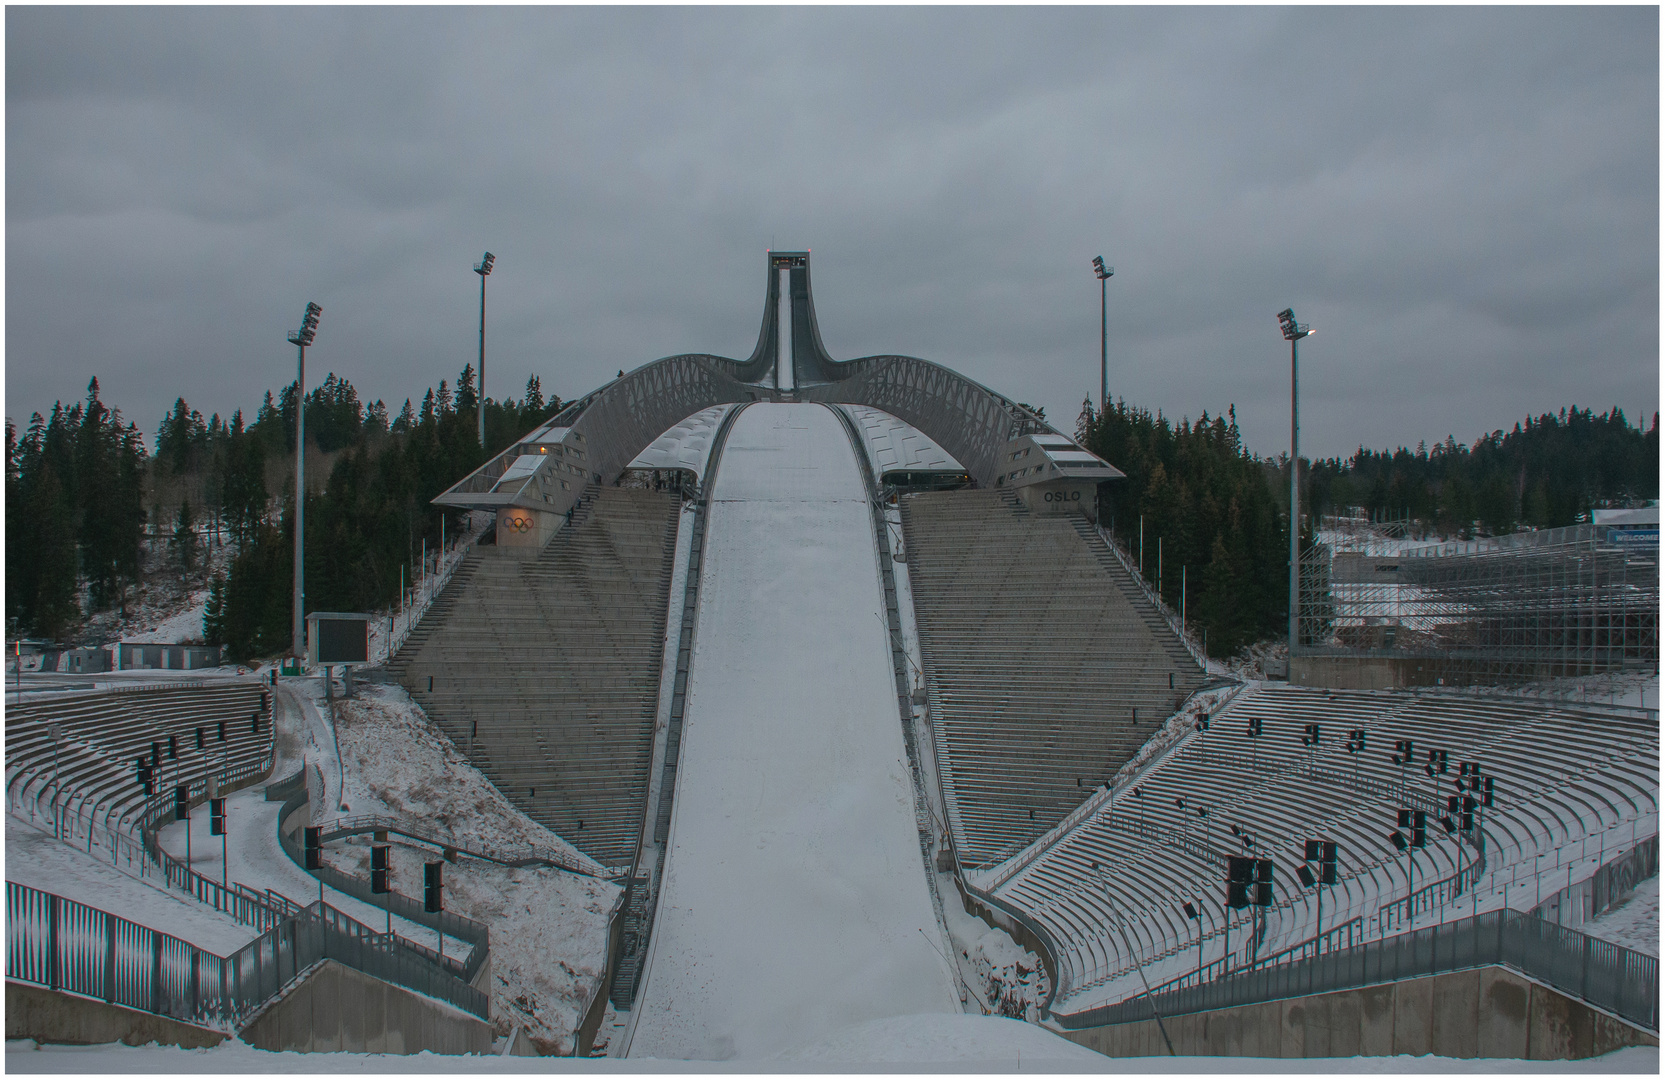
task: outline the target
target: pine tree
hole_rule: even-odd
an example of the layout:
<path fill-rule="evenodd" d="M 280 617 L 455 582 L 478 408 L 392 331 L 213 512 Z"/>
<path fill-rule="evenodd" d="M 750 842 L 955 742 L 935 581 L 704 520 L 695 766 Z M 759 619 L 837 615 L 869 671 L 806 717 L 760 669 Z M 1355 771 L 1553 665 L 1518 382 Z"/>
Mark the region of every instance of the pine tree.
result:
<path fill-rule="evenodd" d="M 182 573 L 187 576 L 191 573 L 195 565 L 197 538 L 194 517 L 189 499 L 184 499 L 181 504 L 174 523 L 171 543 Z"/>

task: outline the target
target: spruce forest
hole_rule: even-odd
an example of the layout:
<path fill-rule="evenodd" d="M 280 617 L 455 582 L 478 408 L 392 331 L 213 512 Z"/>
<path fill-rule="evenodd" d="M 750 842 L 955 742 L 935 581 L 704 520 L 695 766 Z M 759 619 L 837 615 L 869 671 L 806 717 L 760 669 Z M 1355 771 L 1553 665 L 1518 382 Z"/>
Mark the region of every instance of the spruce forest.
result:
<path fill-rule="evenodd" d="M 1176 611 L 1184 604 L 1189 622 L 1215 658 L 1230 656 L 1249 643 L 1285 636 L 1288 615 L 1288 454 L 1266 459 L 1251 454 L 1240 439 L 1234 406 L 1223 415 L 1175 422 L 1118 400 L 1099 416 L 1087 402 L 1077 422 L 1076 438 L 1127 475 L 1106 485 L 1101 499 L 1107 525 L 1136 557 L 1143 523 L 1144 575 Z M 1302 549 L 1312 543 L 1311 523 L 1326 516 L 1367 516 L 1376 521 L 1403 520 L 1412 536 L 1464 538 L 1572 525 L 1593 508 L 1632 505 L 1658 498 L 1658 415 L 1646 432 L 1632 426 L 1617 407 L 1604 414 L 1574 407 L 1524 420 L 1511 432 L 1495 431 L 1466 446 L 1449 437 L 1436 447 L 1377 452 L 1361 448 L 1349 459 L 1303 460 Z"/>
<path fill-rule="evenodd" d="M 295 384 L 266 397 L 249 423 L 238 409 L 229 419 L 204 418 L 181 398 L 160 422 L 151 455 L 139 430 L 101 402 L 95 379 L 85 403 L 55 406 L 49 419 L 36 413 L 21 436 L 7 419 L 7 613 L 12 632 L 72 641 L 89 615 L 128 605 L 139 587 L 146 546 L 166 552 L 164 573 L 195 580 L 210 590 L 202 637 L 240 662 L 283 654 L 290 646 L 293 553 Z M 380 400 L 364 406 L 350 383 L 331 374 L 305 398 L 307 443 L 306 586 L 308 610 L 380 610 L 395 602 L 425 546 L 431 550 L 462 526 L 464 515 L 435 508 L 430 500 L 486 460 L 477 442 L 477 400 L 471 365 L 452 388 L 444 381 L 393 417 Z M 535 376 L 520 400 L 486 401 L 487 444 L 503 446 L 559 411 L 559 398 L 545 399 Z M 212 549 L 223 544 L 222 573 L 207 575 Z"/>
<path fill-rule="evenodd" d="M 296 385 L 267 393 L 252 417 L 204 418 L 181 397 L 160 421 L 150 451 L 144 431 L 101 400 L 95 378 L 84 401 L 34 414 L 21 432 L 7 419 L 6 535 L 7 613 L 11 634 L 77 641 L 95 614 L 127 611 L 149 576 L 169 576 L 209 592 L 202 636 L 240 662 L 283 655 L 290 646 Z M 1084 405 L 1076 439 L 1127 474 L 1100 495 L 1106 525 L 1137 556 L 1142 528 L 1145 576 L 1174 608 L 1182 606 L 1211 655 L 1223 658 L 1256 641 L 1281 638 L 1287 613 L 1288 456 L 1259 457 L 1242 444 L 1235 412 L 1178 421 L 1117 400 L 1101 415 Z M 1658 417 L 1646 432 L 1631 426 L 1621 412 L 1568 408 L 1462 444 L 1449 437 L 1439 445 L 1304 462 L 1303 545 L 1311 543 L 1311 520 L 1335 514 L 1404 521 L 1412 535 L 1469 537 L 1573 524 L 1594 507 L 1632 505 L 1658 496 Z M 353 385 L 331 373 L 304 401 L 307 442 L 307 610 L 375 611 L 395 604 L 422 552 L 462 529 L 464 515 L 434 507 L 430 500 L 486 460 L 476 438 L 476 376 L 469 365 L 451 387 L 444 381 L 392 416 L 383 401 L 362 404 Z M 554 415 L 563 404 L 531 378 L 521 400 L 486 401 L 487 444 L 499 449 Z"/>

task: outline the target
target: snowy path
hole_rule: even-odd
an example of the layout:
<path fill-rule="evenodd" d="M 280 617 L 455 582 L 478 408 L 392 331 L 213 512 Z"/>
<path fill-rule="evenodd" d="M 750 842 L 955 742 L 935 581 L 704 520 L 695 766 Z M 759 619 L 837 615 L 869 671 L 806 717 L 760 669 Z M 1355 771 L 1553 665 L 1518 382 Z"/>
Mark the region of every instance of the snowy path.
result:
<path fill-rule="evenodd" d="M 823 1039 L 853 1024 L 894 1016 L 961 1011 L 919 853 L 913 798 L 891 678 L 869 512 L 852 448 L 836 416 L 816 405 L 757 404 L 745 410 L 733 427 L 715 481 L 669 857 L 647 972 L 628 1052 L 634 1058 L 755 1059 Z"/>
<path fill-rule="evenodd" d="M 257 936 L 255 930 L 203 905 L 185 893 L 168 890 L 155 870 L 145 880 L 111 865 L 106 858 L 97 857 L 9 814 L 6 821 L 6 879 L 74 900 L 184 940 L 223 957 L 231 954 Z"/>
<path fill-rule="evenodd" d="M 319 897 L 319 881 L 293 862 L 282 849 L 277 837 L 277 819 L 282 803 L 264 801 L 264 785 L 257 785 L 227 796 L 228 833 L 224 838 L 210 835 L 210 813 L 207 807 L 195 807 L 189 820 L 191 865 L 199 873 L 211 879 L 225 880 L 228 861 L 230 880 L 260 891 L 272 890 L 303 906 Z M 325 902 L 376 931 L 388 925 L 386 910 L 328 888 Z M 437 944 L 437 931 L 394 915 L 391 922 L 394 933 L 432 948 Z M 174 822 L 159 830 L 158 837 L 162 848 L 182 861 L 186 856 L 185 823 Z M 465 955 L 470 946 L 449 936 L 444 943 L 447 956 Z M 404 881 L 394 884 L 400 892 L 420 898 L 420 881 Z"/>

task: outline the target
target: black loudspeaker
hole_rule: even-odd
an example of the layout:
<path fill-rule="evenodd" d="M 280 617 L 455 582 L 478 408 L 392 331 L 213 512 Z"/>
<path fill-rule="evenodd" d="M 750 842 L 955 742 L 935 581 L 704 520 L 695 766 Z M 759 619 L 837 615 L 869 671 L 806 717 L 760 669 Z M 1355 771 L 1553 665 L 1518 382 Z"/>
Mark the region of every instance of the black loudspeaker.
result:
<path fill-rule="evenodd" d="M 443 862 L 426 862 L 424 868 L 424 911 L 430 913 L 437 913 L 443 911 L 443 885 L 442 876 Z"/>
<path fill-rule="evenodd" d="M 389 877 L 389 847 L 385 845 L 376 845 L 371 848 L 372 862 L 372 894 L 385 894 L 390 892 Z"/>
<path fill-rule="evenodd" d="M 211 835 L 225 835 L 226 829 L 225 798 L 210 799 L 211 813 Z"/>
<path fill-rule="evenodd" d="M 304 834 L 304 865 L 306 870 L 315 871 L 321 868 L 321 827 L 305 827 Z"/>

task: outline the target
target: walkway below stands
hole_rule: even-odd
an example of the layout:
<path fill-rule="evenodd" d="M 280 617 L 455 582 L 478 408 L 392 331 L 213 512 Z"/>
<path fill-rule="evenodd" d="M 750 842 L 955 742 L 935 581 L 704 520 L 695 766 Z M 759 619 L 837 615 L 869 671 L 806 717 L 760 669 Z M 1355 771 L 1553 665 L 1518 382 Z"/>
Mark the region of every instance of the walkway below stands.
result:
<path fill-rule="evenodd" d="M 742 413 L 729 436 L 714 485 L 670 849 L 643 990 L 638 997 L 628 1050 L 630 1057 L 689 1059 L 759 1058 L 828 1037 L 844 1027 L 885 1017 L 961 1011 L 919 854 L 919 830 L 894 689 L 868 499 L 848 437 L 835 415 L 817 404 L 755 404 Z"/>

